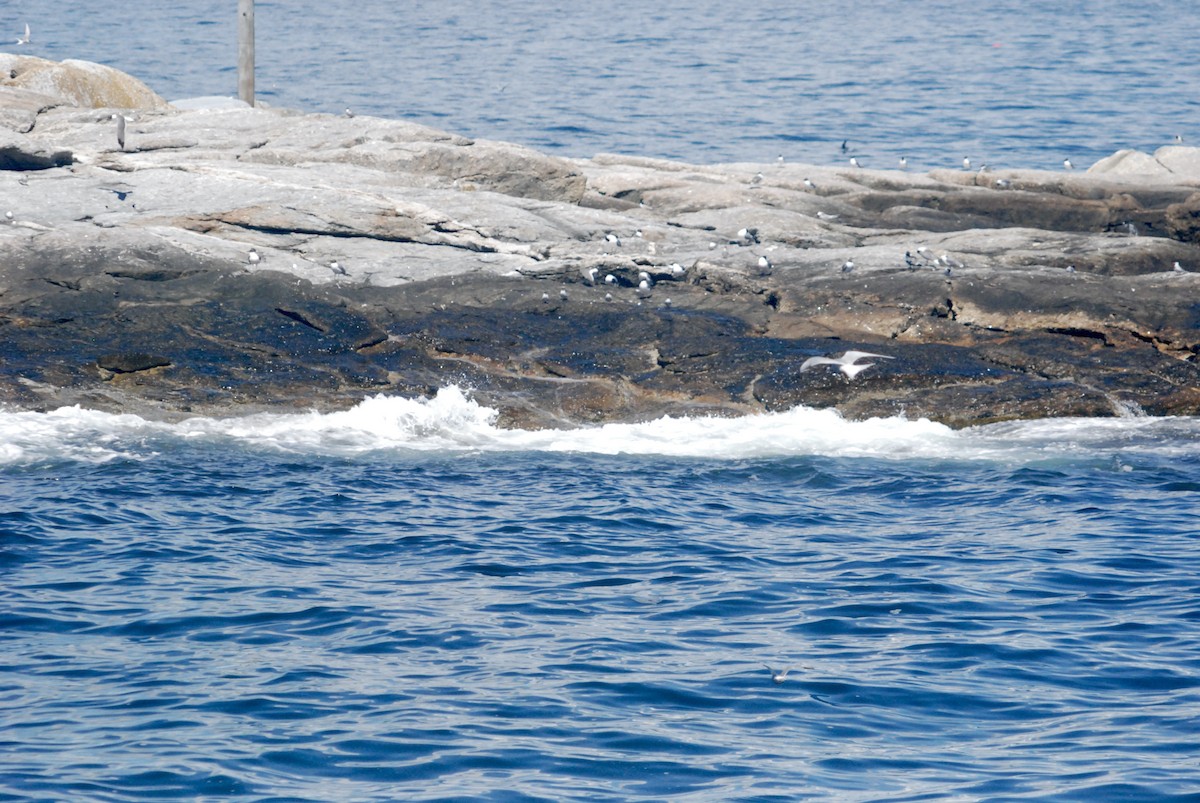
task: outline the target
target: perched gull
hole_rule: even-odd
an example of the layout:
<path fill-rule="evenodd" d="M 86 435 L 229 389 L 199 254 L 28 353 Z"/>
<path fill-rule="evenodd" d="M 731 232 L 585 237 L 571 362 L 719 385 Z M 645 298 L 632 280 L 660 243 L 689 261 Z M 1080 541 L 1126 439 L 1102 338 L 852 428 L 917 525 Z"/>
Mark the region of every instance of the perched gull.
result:
<path fill-rule="evenodd" d="M 1011 186 L 1011 180 L 1004 178 L 996 179 L 995 186 L 1002 189 L 1007 188 Z"/>
<path fill-rule="evenodd" d="M 742 228 L 737 232 L 737 236 L 740 241 L 744 241 L 750 243 L 759 243 L 760 241 L 757 228 Z"/>
<path fill-rule="evenodd" d="M 791 667 L 787 667 L 777 670 L 764 663 L 763 666 L 768 669 L 771 676 L 772 681 L 777 684 L 783 683 L 786 679 Z"/>
<path fill-rule="evenodd" d="M 750 182 L 753 186 L 759 184 L 764 180 L 764 174 L 761 172 L 757 172 Z"/>
<path fill-rule="evenodd" d="M 1074 166 L 1070 159 L 1066 157 L 1063 162 L 1064 169 L 1069 170 L 1073 170 Z"/>
<path fill-rule="evenodd" d="M 1186 272 L 1179 261 L 1175 261 L 1173 265 L 1173 272 Z"/>
<path fill-rule="evenodd" d="M 828 213 L 821 211 L 817 211 L 816 215 L 819 219 L 824 220 L 834 220 L 838 219 L 838 215 Z"/>
<path fill-rule="evenodd" d="M 856 364 L 858 360 L 865 358 L 893 359 L 893 357 L 872 353 L 851 350 L 844 353 L 839 358 L 819 357 L 812 357 L 806 360 L 801 366 L 801 373 L 817 365 L 836 365 L 842 373 L 851 379 L 855 378 L 859 372 L 875 364 L 871 363 Z"/>
<path fill-rule="evenodd" d="M 916 270 L 919 266 L 912 254 L 908 251 L 906 251 L 904 257 L 906 266 L 910 270 Z"/>
<path fill-rule="evenodd" d="M 809 190 L 816 190 L 816 184 L 806 177 L 803 181 L 804 186 Z"/>
<path fill-rule="evenodd" d="M 645 299 L 650 297 L 652 293 L 649 282 L 646 280 L 641 280 L 636 291 L 639 298 Z"/>
<path fill-rule="evenodd" d="M 964 157 L 962 162 L 964 170 L 971 170 L 971 162 L 969 157 Z"/>
<path fill-rule="evenodd" d="M 669 268 L 673 277 L 676 278 L 680 278 L 685 274 L 686 270 L 682 265 L 677 262 L 671 264 Z"/>
<path fill-rule="evenodd" d="M 29 24 L 26 22 L 24 29 L 24 36 L 19 37 L 14 44 L 21 45 L 31 44 L 31 32 Z"/>
<path fill-rule="evenodd" d="M 610 273 L 606 275 L 604 280 L 606 284 L 612 285 L 617 283 L 617 277 L 613 274 Z"/>
<path fill-rule="evenodd" d="M 614 244 L 615 246 L 620 247 L 622 242 L 617 234 L 611 232 L 605 235 L 605 240 L 610 243 Z"/>
<path fill-rule="evenodd" d="M 596 282 L 598 274 L 598 268 L 593 267 L 582 273 L 584 283 L 592 287 Z"/>
<path fill-rule="evenodd" d="M 547 292 L 543 292 L 541 301 L 545 302 L 549 302 L 550 301 L 550 297 L 548 293 Z"/>
<path fill-rule="evenodd" d="M 604 297 L 606 302 L 611 302 L 613 299 L 611 293 L 606 292 L 605 297 Z"/>
<path fill-rule="evenodd" d="M 899 162 L 900 168 L 903 170 L 907 170 L 908 165 L 908 161 L 906 157 L 900 157 Z"/>
<path fill-rule="evenodd" d="M 247 260 L 250 265 L 257 265 L 261 260 L 260 255 L 254 247 L 251 247 L 248 253 Z"/>
<path fill-rule="evenodd" d="M 757 261 L 757 265 L 761 275 L 770 275 L 773 265 L 767 256 L 761 255 Z"/>
<path fill-rule="evenodd" d="M 641 271 L 639 274 L 639 278 L 640 282 L 645 282 L 649 286 L 653 286 L 654 283 L 649 273 L 645 271 Z"/>
<path fill-rule="evenodd" d="M 856 157 L 851 157 L 849 161 L 851 166 L 857 168 L 861 167 Z"/>
<path fill-rule="evenodd" d="M 349 275 L 345 268 L 344 268 L 336 261 L 331 261 L 329 267 L 335 274 L 345 276 Z"/>
<path fill-rule="evenodd" d="M 851 260 L 847 260 L 842 264 L 841 269 L 843 273 L 848 273 L 854 270 L 856 264 Z"/>
<path fill-rule="evenodd" d="M 559 290 L 559 296 L 562 301 L 568 301 L 568 291 L 564 288 Z"/>
<path fill-rule="evenodd" d="M 116 133 L 119 146 L 123 151 L 125 147 L 126 119 L 124 115 L 120 113 L 117 113 L 112 116 L 116 121 Z"/>
<path fill-rule="evenodd" d="M 5 212 L 5 217 L 7 222 L 12 223 L 14 222 L 14 213 L 10 210 Z"/>

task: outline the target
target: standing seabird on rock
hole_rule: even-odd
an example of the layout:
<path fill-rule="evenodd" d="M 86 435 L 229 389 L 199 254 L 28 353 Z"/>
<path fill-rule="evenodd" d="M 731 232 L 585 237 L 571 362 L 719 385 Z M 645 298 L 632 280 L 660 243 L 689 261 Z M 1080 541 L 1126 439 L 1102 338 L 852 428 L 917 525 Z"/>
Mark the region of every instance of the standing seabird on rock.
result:
<path fill-rule="evenodd" d="M 816 185 L 810 179 L 806 177 L 803 181 L 804 186 L 809 190 L 816 190 Z"/>
<path fill-rule="evenodd" d="M 548 293 L 549 292 L 543 292 L 542 296 L 542 300 L 544 303 L 548 303 L 550 301 L 550 297 Z"/>
<path fill-rule="evenodd" d="M 617 283 L 617 278 L 614 274 L 610 273 L 606 275 L 604 280 L 606 284 L 612 285 Z"/>
<path fill-rule="evenodd" d="M 761 184 L 764 179 L 764 174 L 761 172 L 757 172 L 753 178 L 749 181 L 752 185 L 756 185 Z"/>
<path fill-rule="evenodd" d="M 584 283 L 592 287 L 596 282 L 598 274 L 598 270 L 595 266 L 582 273 Z"/>
<path fill-rule="evenodd" d="M 906 267 L 910 270 L 916 270 L 919 266 L 912 254 L 908 251 L 906 251 L 904 256 Z"/>
<path fill-rule="evenodd" d="M 5 212 L 6 221 L 10 224 L 14 222 L 14 213 L 10 210 Z"/>
<path fill-rule="evenodd" d="M 568 291 L 564 288 L 559 290 L 559 296 L 562 301 L 568 301 Z"/>
<path fill-rule="evenodd" d="M 1184 140 L 1182 134 L 1176 134 L 1174 137 L 1174 142 L 1178 145 L 1182 145 Z"/>
<path fill-rule="evenodd" d="M 908 161 L 906 157 L 901 157 L 899 160 L 899 165 L 902 170 L 907 170 L 908 165 Z"/>
<path fill-rule="evenodd" d="M 686 270 L 682 265 L 676 262 L 671 264 L 669 268 L 673 277 L 677 279 L 681 277 L 685 274 Z"/>
<path fill-rule="evenodd" d="M 1186 272 L 1179 261 L 1175 261 L 1173 265 L 1173 272 Z"/>
<path fill-rule="evenodd" d="M 610 302 L 614 299 L 613 298 L 611 293 L 606 292 L 605 297 L 604 297 L 606 302 Z"/>
<path fill-rule="evenodd" d="M 621 247 L 621 241 L 619 236 L 614 233 L 610 232 L 605 235 L 605 240 L 610 243 L 614 244 L 617 247 Z"/>
<path fill-rule="evenodd" d="M 757 228 L 742 228 L 737 232 L 737 236 L 740 241 L 744 241 L 748 243 L 759 243 L 760 241 Z"/>
<path fill-rule="evenodd" d="M 649 273 L 645 271 L 641 271 L 639 274 L 639 280 L 646 283 L 650 286 L 653 286 L 654 283 Z"/>
<path fill-rule="evenodd" d="M 851 157 L 849 161 L 851 166 L 856 168 L 860 168 L 861 166 L 858 161 L 856 157 Z"/>
<path fill-rule="evenodd" d="M 855 263 L 851 260 L 847 260 L 842 264 L 841 269 L 843 273 L 848 273 L 853 271 L 855 267 Z"/>
<path fill-rule="evenodd" d="M 964 157 L 962 162 L 964 170 L 971 170 L 971 162 L 969 157 Z"/>
<path fill-rule="evenodd" d="M 116 135 L 119 146 L 122 151 L 125 149 L 126 119 L 124 115 L 120 113 L 117 113 L 113 115 L 116 121 Z"/>
<path fill-rule="evenodd" d="M 802 364 L 800 369 L 802 373 L 815 366 L 822 365 L 836 365 L 841 372 L 851 379 L 863 370 L 875 363 L 856 364 L 858 360 L 866 358 L 893 359 L 894 358 L 886 355 L 851 350 L 845 352 L 838 358 L 820 357 L 810 357 Z"/>
<path fill-rule="evenodd" d="M 261 259 L 260 255 L 254 247 L 250 247 L 247 258 L 248 264 L 253 265 L 258 265 Z"/>
<path fill-rule="evenodd" d="M 1073 170 L 1074 166 L 1070 159 L 1066 157 L 1063 162 L 1064 169 L 1069 170 Z"/>
<path fill-rule="evenodd" d="M 329 268 L 337 275 L 348 276 L 348 272 L 336 261 L 330 261 Z"/>
<path fill-rule="evenodd" d="M 17 45 L 26 45 L 31 43 L 31 32 L 29 24 L 26 22 L 24 29 L 24 35 L 18 38 L 15 43 Z"/>
<path fill-rule="evenodd" d="M 650 284 L 647 280 L 641 280 L 637 288 L 637 296 L 642 299 L 647 299 L 651 296 L 652 292 Z"/>

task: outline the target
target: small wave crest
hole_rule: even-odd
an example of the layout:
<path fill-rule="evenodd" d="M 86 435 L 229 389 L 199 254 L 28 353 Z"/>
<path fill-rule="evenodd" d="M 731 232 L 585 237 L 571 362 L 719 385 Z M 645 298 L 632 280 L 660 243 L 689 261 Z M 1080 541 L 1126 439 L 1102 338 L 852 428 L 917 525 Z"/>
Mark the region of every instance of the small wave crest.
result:
<path fill-rule="evenodd" d="M 799 407 L 783 412 L 741 417 L 665 417 L 641 423 L 619 423 L 559 430 L 526 430 L 497 428 L 498 411 L 475 402 L 459 387 L 446 387 L 431 398 L 406 399 L 377 394 L 348 410 L 329 413 L 264 413 L 228 418 L 193 417 L 174 424 L 71 407 L 47 413 L 0 412 L 0 465 L 62 460 L 98 463 L 124 458 L 144 459 L 173 442 L 233 443 L 282 452 L 349 457 L 382 451 L 437 452 L 568 452 L 732 459 L 790 456 L 818 456 L 948 459 L 1035 459 L 1166 443 L 1196 452 L 1197 428 L 1195 419 L 1063 419 L 999 424 L 957 431 L 928 419 L 880 418 L 849 422 L 836 411 Z"/>

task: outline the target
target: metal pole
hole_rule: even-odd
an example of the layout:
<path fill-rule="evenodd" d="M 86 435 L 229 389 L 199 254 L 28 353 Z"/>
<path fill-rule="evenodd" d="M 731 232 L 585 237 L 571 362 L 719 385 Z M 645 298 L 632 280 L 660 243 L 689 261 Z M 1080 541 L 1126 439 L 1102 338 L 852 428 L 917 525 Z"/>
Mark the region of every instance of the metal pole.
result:
<path fill-rule="evenodd" d="M 255 65 L 254 46 L 255 42 L 254 25 L 254 0 L 238 0 L 238 78 L 239 98 L 251 106 L 255 106 L 255 96 L 254 75 Z"/>

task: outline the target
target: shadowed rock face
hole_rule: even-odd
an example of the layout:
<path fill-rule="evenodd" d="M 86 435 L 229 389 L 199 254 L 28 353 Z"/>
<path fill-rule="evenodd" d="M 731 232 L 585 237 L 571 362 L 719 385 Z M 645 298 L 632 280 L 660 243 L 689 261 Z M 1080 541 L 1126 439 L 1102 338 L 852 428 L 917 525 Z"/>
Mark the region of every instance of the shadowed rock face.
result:
<path fill-rule="evenodd" d="M 849 416 L 920 415 L 956 425 L 1057 415 L 1195 414 L 1200 407 L 1200 245 L 1200 162 L 1184 148 L 1106 160 L 1086 174 L 852 171 L 801 165 L 693 165 L 617 156 L 567 161 L 504 143 L 475 141 L 404 122 L 248 109 L 132 111 L 121 150 L 108 111 L 35 105 L 36 126 L 0 138 L 16 155 L 0 168 L 0 256 L 0 401 L 31 409 L 70 404 L 153 413 L 227 413 L 270 406 L 332 409 L 374 393 L 427 394 L 448 383 L 467 387 L 512 425 L 547 426 L 699 413 L 740 414 L 806 405 L 837 408 Z M 885 355 L 853 378 L 827 365 L 801 371 L 805 359 L 853 350 Z M 63 154 L 58 166 L 35 160 Z"/>

